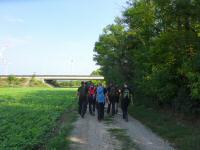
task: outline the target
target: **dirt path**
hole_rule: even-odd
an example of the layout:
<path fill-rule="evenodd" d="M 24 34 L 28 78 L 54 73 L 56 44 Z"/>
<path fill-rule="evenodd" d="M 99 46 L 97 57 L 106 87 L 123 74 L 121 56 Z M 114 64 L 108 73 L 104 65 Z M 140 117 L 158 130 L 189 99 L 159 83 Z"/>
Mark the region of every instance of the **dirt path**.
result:
<path fill-rule="evenodd" d="M 174 150 L 174 148 L 166 141 L 165 141 L 154 133 L 149 129 L 146 127 L 141 123 L 135 119 L 129 116 L 129 122 L 126 122 L 121 119 L 121 114 L 119 114 L 115 117 L 114 121 L 116 125 L 120 128 L 126 129 L 128 134 L 136 145 L 142 150 Z"/>
<path fill-rule="evenodd" d="M 105 121 L 101 122 L 97 122 L 96 116 L 91 116 L 87 113 L 84 119 L 80 118 L 75 123 L 75 127 L 72 133 L 70 138 L 73 143 L 72 145 L 71 143 L 71 149 L 74 150 L 114 150 L 119 149 L 117 150 L 123 149 L 122 146 L 122 142 L 117 140 L 117 138 L 112 135 L 108 130 L 111 129 L 125 129 L 126 133 L 130 138 L 132 141 L 136 146 L 135 147 L 129 149 L 154 150 L 171 150 L 175 149 L 171 147 L 170 144 L 165 141 L 155 134 L 149 129 L 147 128 L 138 121 L 129 116 L 129 122 L 125 122 L 122 118 L 121 113 L 120 113 L 114 117 L 110 123 L 106 123 Z"/>
<path fill-rule="evenodd" d="M 112 138 L 108 131 L 107 132 L 108 127 L 102 122 L 98 122 L 96 118 L 96 117 L 86 114 L 84 119 L 83 120 L 80 116 L 79 118 L 75 124 L 75 127 L 70 138 L 70 140 L 74 143 L 71 145 L 71 149 L 74 150 L 111 150 L 116 149 L 117 145 L 116 144 L 118 141 L 116 139 Z"/>

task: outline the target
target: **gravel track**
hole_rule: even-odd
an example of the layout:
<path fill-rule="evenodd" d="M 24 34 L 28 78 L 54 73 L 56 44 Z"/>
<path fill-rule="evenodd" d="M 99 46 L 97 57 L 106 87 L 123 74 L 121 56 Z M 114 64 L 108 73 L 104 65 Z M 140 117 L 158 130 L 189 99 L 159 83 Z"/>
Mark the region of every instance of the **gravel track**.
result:
<path fill-rule="evenodd" d="M 103 121 L 102 122 L 98 122 L 96 116 L 92 116 L 88 114 L 86 114 L 84 119 L 80 117 L 78 119 L 74 124 L 74 129 L 71 134 L 70 140 L 72 141 L 71 148 L 71 150 L 120 150 L 121 148 L 121 141 L 119 141 L 108 132 L 108 129 L 112 128 L 125 129 L 127 130 L 127 134 L 132 140 L 135 144 L 137 146 L 132 149 L 151 150 L 174 150 L 174 149 L 169 143 L 158 136 L 149 129 L 146 127 L 141 123 L 135 119 L 129 116 L 129 122 L 125 122 L 122 118 L 122 115 L 120 111 L 114 118 L 112 122 L 108 124 Z"/>

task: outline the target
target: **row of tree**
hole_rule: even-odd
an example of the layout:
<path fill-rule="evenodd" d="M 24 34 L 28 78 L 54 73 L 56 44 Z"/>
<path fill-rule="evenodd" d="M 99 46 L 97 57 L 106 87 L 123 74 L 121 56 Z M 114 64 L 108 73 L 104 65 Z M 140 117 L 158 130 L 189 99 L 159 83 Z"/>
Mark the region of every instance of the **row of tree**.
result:
<path fill-rule="evenodd" d="M 122 17 L 117 17 L 114 24 L 106 26 L 95 45 L 94 51 L 95 51 L 94 59 L 101 68 L 101 72 L 107 81 L 111 81 L 120 84 L 127 82 L 132 86 L 135 92 L 135 100 L 141 104 L 163 107 L 167 107 L 175 111 L 186 112 L 198 114 L 200 113 L 200 0 L 195 0 L 129 0 L 125 9 L 122 13 Z"/>

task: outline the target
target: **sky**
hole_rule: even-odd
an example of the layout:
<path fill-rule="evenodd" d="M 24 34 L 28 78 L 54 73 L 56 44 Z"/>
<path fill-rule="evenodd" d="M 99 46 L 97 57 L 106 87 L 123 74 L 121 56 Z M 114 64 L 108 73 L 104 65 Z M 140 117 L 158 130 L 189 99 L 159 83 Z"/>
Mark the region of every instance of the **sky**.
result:
<path fill-rule="evenodd" d="M 62 74 L 87 75 L 98 68 L 99 68 L 93 60 L 94 51 L 93 51 L 95 42 L 96 42 L 104 27 L 109 24 L 113 23 L 116 16 L 120 16 L 126 0 L 0 0 L 0 74 L 17 74 L 21 75 L 30 74 Z"/>

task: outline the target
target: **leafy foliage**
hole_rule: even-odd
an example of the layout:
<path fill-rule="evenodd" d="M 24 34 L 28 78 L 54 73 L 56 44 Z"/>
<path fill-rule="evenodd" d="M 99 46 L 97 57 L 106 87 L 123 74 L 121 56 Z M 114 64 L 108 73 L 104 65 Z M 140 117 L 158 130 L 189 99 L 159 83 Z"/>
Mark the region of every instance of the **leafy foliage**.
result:
<path fill-rule="evenodd" d="M 94 76 L 100 76 L 101 74 L 101 70 L 99 69 L 95 70 L 89 75 Z"/>
<path fill-rule="evenodd" d="M 120 84 L 127 81 L 132 86 L 135 92 L 135 98 L 138 103 L 161 107 L 167 107 L 175 111 L 198 114 L 200 113 L 200 31 L 200 19 L 199 15 L 200 5 L 199 0 L 167 0 L 163 1 L 159 0 L 141 0 L 135 1 L 129 0 L 127 3 L 128 5 L 124 11 L 121 18 L 116 18 L 115 23 L 107 26 L 103 31 L 95 45 L 94 52 L 95 52 L 94 59 L 101 68 L 102 73 L 106 79 L 106 81 L 111 81 Z"/>

